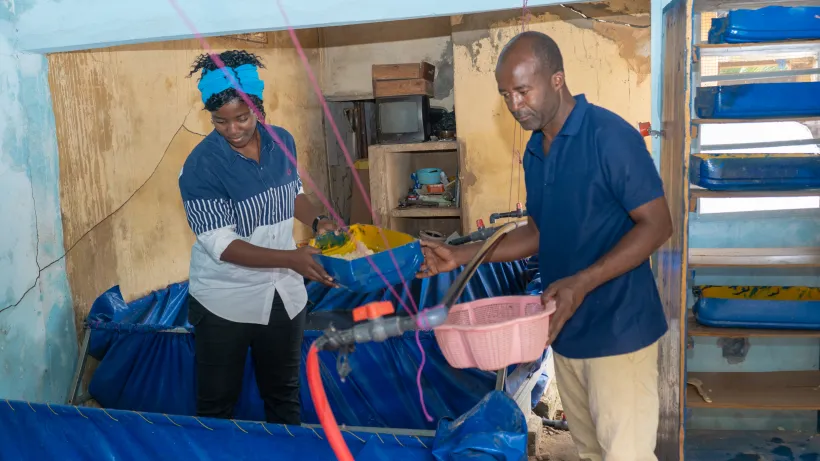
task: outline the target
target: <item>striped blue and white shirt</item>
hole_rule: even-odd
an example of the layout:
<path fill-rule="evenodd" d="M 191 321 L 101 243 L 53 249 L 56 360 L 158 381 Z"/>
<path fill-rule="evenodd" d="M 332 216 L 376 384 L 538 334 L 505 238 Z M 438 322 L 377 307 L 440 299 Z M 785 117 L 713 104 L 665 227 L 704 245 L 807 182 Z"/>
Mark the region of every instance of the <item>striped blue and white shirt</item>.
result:
<path fill-rule="evenodd" d="M 180 174 L 179 185 L 189 225 L 197 237 L 192 249 L 190 267 L 189 292 L 209 311 L 227 320 L 244 323 L 268 324 L 274 294 L 278 292 L 290 317 L 294 318 L 306 306 L 307 296 L 303 276 L 291 270 L 282 268 L 257 269 L 240 266 L 220 260 L 221 254 L 233 240 L 241 239 L 257 246 L 279 250 L 292 250 L 296 248 L 293 233 L 295 198 L 304 191 L 297 170 L 260 123 L 257 128 L 261 137 L 259 162 L 247 158 L 232 149 L 228 142 L 214 130 L 188 156 Z M 271 127 L 296 156 L 294 140 L 291 134 L 281 127 Z"/>

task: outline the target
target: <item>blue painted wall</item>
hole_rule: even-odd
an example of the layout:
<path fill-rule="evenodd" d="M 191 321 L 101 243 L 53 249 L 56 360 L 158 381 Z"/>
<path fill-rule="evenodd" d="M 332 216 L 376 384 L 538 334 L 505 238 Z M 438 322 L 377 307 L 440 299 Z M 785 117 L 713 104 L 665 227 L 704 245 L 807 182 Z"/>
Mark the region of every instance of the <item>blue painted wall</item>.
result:
<path fill-rule="evenodd" d="M 11 1 L 0 2 L 0 126 L 0 268 L 0 398 L 53 402 L 65 402 L 77 357 L 77 345 L 72 306 L 63 260 L 63 240 L 59 203 L 58 178 L 59 173 L 55 126 L 47 80 L 47 62 L 44 56 L 18 52 L 15 25 L 17 16 L 27 8 L 27 2 Z"/>
<path fill-rule="evenodd" d="M 691 248 L 744 247 L 754 248 L 777 247 L 820 247 L 820 210 L 789 210 L 781 211 L 703 215 L 690 213 L 689 244 Z M 745 358 L 739 363 L 731 364 L 722 355 L 722 348 L 717 345 L 717 338 L 694 338 L 694 350 L 688 351 L 688 371 L 727 371 L 750 372 L 804 370 L 818 369 L 820 365 L 820 341 L 816 338 L 750 338 L 751 345 Z M 713 429 L 774 430 L 781 428 L 788 430 L 816 431 L 817 411 L 790 411 L 693 409 L 687 424 L 688 429 Z M 751 270 L 710 269 L 696 270 L 693 282 L 698 285 L 739 285 L 820 286 L 820 274 L 816 271 Z M 694 300 L 690 299 L 690 307 Z"/>

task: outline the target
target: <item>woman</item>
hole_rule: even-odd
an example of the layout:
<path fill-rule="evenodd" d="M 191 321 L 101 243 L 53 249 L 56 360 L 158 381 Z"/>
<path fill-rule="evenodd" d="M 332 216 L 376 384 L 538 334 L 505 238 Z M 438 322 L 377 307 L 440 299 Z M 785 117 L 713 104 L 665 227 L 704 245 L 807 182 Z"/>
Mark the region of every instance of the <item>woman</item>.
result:
<path fill-rule="evenodd" d="M 230 419 L 240 393 L 247 352 L 251 350 L 258 386 L 265 408 L 266 420 L 271 423 L 300 424 L 299 379 L 300 353 L 307 297 L 303 277 L 330 285 L 333 281 L 312 257 L 318 250 L 308 247 L 297 249 L 292 235 L 294 218 L 313 227 L 314 233 L 336 229 L 331 220 L 319 214 L 304 194 L 297 170 L 241 97 L 208 54 L 204 54 L 195 61 L 190 75 L 202 71 L 198 86 L 206 110 L 210 112 L 214 129 L 189 155 L 180 174 L 179 185 L 189 224 L 196 236 L 190 261 L 189 320 L 195 328 L 195 347 L 197 366 L 197 415 Z M 263 84 L 256 69 L 263 67 L 258 57 L 245 51 L 225 51 L 219 56 L 240 87 L 263 115 Z M 281 127 L 271 126 L 295 157 L 296 153 L 293 136 Z"/>

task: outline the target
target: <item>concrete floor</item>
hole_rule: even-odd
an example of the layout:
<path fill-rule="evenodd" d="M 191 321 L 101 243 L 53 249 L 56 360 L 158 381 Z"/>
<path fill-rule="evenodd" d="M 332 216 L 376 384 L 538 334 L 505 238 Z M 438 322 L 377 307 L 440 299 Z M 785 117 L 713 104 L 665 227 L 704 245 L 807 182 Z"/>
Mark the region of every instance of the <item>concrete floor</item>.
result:
<path fill-rule="evenodd" d="M 544 428 L 537 451 L 537 456 L 530 457 L 528 461 L 579 461 L 578 455 L 568 431 L 554 431 Z"/>

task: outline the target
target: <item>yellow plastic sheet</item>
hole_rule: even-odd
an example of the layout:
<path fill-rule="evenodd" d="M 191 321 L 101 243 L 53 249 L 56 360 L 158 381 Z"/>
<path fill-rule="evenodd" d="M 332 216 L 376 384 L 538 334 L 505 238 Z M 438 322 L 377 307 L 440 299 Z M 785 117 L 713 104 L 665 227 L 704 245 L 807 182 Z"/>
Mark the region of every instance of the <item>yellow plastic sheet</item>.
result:
<path fill-rule="evenodd" d="M 350 239 L 342 245 L 328 248 L 322 251 L 322 254 L 328 256 L 339 256 L 350 253 L 356 250 L 356 241 L 362 242 L 367 248 L 376 253 L 389 249 L 396 248 L 416 240 L 409 234 L 386 229 L 382 229 L 373 225 L 355 224 L 348 228 Z M 316 247 L 315 239 L 310 241 L 310 245 Z M 385 247 L 385 239 L 388 243 Z"/>
<path fill-rule="evenodd" d="M 810 287 L 750 286 L 697 286 L 693 291 L 702 297 L 707 298 L 738 299 L 754 299 L 782 301 L 820 301 L 820 288 Z"/>

